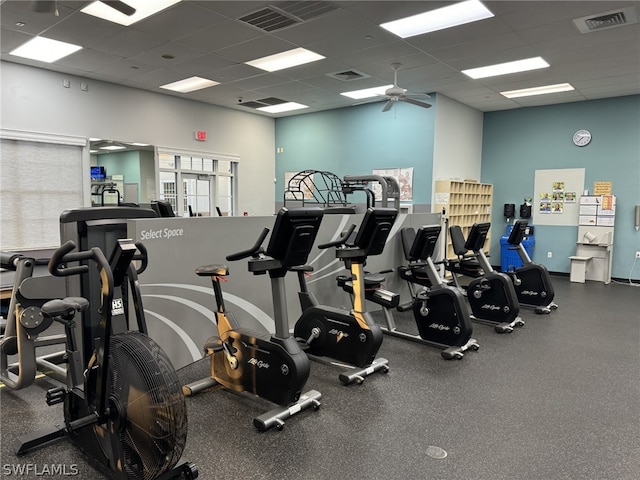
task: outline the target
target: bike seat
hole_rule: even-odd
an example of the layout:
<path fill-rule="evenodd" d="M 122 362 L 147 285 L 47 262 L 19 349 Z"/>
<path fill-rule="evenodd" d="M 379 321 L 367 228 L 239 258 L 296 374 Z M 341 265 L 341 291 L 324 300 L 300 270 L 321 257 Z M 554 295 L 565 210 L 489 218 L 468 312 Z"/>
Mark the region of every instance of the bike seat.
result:
<path fill-rule="evenodd" d="M 364 279 L 365 287 L 375 286 L 380 284 L 384 282 L 386 277 L 382 274 L 370 274 L 372 273 L 365 272 Z"/>
<path fill-rule="evenodd" d="M 199 276 L 225 276 L 229 275 L 229 268 L 225 265 L 207 265 L 201 266 L 196 268 L 195 273 Z"/>
<path fill-rule="evenodd" d="M 76 313 L 86 311 L 89 305 L 89 301 L 82 297 L 68 297 L 63 299 L 56 299 L 46 302 L 41 308 L 42 315 L 47 318 L 55 318 L 59 317 L 66 318 L 72 318 Z"/>

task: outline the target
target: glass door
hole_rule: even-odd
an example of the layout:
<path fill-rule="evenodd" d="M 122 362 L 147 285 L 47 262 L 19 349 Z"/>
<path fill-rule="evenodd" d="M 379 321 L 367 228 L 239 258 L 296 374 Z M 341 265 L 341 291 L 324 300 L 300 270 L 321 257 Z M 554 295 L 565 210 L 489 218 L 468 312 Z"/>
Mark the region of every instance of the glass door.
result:
<path fill-rule="evenodd" d="M 183 188 L 183 208 L 184 216 L 211 216 L 211 201 L 212 187 L 211 180 L 212 176 L 207 175 L 187 174 L 182 174 Z"/>

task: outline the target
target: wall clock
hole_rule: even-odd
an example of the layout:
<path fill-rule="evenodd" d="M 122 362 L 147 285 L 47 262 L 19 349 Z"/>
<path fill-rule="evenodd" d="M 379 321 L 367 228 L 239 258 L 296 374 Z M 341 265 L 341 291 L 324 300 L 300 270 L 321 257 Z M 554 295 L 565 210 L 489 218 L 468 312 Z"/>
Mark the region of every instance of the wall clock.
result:
<path fill-rule="evenodd" d="M 587 130 L 578 130 L 578 131 L 574 133 L 573 138 L 574 145 L 582 147 L 589 144 L 592 138 L 591 133 Z"/>

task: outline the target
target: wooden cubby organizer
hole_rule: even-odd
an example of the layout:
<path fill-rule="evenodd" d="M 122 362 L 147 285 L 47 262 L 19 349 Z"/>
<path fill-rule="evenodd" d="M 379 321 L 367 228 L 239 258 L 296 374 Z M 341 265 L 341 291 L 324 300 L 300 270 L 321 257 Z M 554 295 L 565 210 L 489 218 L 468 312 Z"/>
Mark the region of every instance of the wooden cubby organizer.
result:
<path fill-rule="evenodd" d="M 454 180 L 436 180 L 435 185 L 435 196 L 432 211 L 440 214 L 444 208 L 449 220 L 448 226 L 459 225 L 461 228 L 466 239 L 472 225 L 479 222 L 491 222 L 491 217 L 493 185 L 469 180 L 460 181 Z M 447 258 L 456 258 L 450 238 L 447 231 L 447 241 L 446 254 Z M 483 249 L 488 255 L 490 243 L 491 230 Z"/>

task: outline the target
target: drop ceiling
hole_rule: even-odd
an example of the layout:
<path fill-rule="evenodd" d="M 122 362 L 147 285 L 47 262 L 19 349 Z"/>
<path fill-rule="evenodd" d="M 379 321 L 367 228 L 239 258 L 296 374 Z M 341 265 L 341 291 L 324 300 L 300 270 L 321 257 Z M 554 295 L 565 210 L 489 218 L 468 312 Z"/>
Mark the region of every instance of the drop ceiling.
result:
<path fill-rule="evenodd" d="M 438 1 L 350 1 L 316 2 L 184 1 L 127 28 L 80 12 L 89 1 L 57 1 L 59 14 L 35 12 L 30 1 L 3 0 L 0 6 L 1 33 L 0 40 L 2 60 L 197 101 L 271 117 L 279 117 L 352 106 L 355 101 L 339 93 L 394 83 L 391 63 L 402 63 L 397 82 L 411 93 L 439 93 L 483 112 L 640 94 L 640 24 L 622 24 L 581 34 L 573 19 L 589 19 L 628 8 L 640 18 L 640 1 L 483 1 L 496 17 L 404 40 L 382 29 L 379 24 L 450 4 Z M 83 49 L 52 64 L 23 59 L 8 53 L 36 35 L 81 45 Z M 244 62 L 301 46 L 327 57 L 323 60 L 271 73 L 248 66 Z M 546 69 L 476 80 L 466 77 L 461 70 L 539 56 L 552 65 Z M 275 7 L 278 11 L 293 12 L 294 20 L 268 31 L 241 20 L 262 9 Z M 498 92 L 567 82 L 575 87 L 575 91 L 509 100 Z M 221 83 L 215 86 L 185 94 L 169 92 L 159 86 L 196 75 Z M 270 114 L 254 110 L 266 98 L 306 104 L 309 108 L 288 113 Z M 316 3 L 311 12 L 304 9 Z"/>

